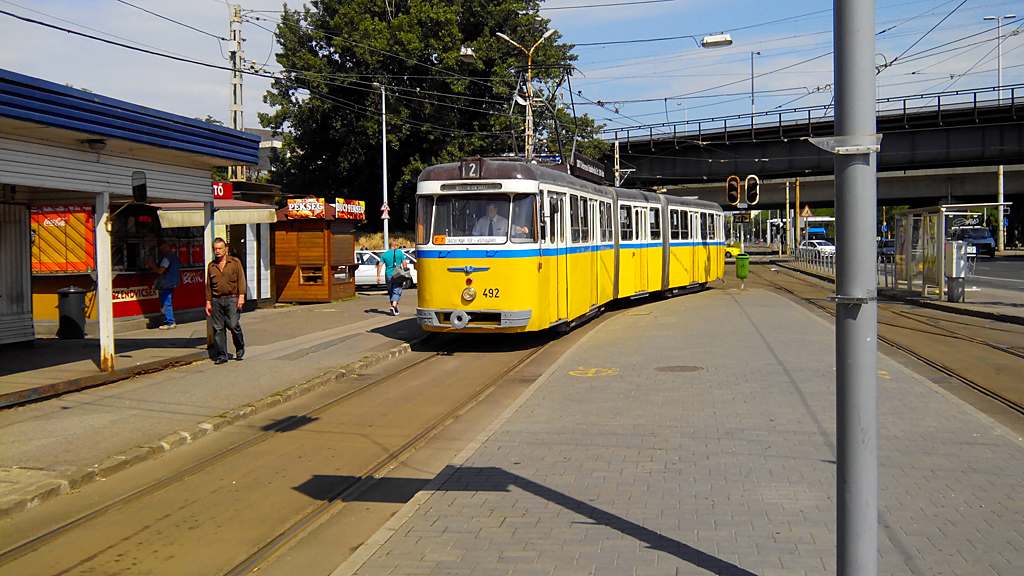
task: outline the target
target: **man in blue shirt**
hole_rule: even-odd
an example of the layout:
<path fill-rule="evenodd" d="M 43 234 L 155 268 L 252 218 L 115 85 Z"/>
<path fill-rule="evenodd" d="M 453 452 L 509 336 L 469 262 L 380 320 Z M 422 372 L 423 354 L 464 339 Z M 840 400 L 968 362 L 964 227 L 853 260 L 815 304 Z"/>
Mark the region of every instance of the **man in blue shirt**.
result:
<path fill-rule="evenodd" d="M 158 328 L 163 329 L 172 329 L 176 327 L 172 305 L 173 291 L 180 283 L 180 262 L 177 255 L 176 247 L 168 241 L 162 241 L 159 248 L 161 260 L 159 264 L 147 259 L 146 264 L 158 275 L 154 283 L 154 288 L 158 290 L 161 309 L 164 315 L 164 324 Z"/>

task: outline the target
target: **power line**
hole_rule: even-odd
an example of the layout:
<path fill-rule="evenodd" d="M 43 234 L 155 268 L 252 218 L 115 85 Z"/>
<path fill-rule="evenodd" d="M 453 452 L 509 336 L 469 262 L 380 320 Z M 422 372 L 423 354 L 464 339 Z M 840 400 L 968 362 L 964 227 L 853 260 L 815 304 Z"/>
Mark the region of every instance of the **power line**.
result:
<path fill-rule="evenodd" d="M 540 7 L 540 10 L 552 11 L 557 10 L 570 10 L 575 9 L 598 8 L 625 6 L 647 4 L 652 4 L 674 2 L 679 0 L 640 0 L 638 1 L 613 3 L 571 6 L 551 7 Z"/>
<path fill-rule="evenodd" d="M 130 3 L 125 0 L 115 0 L 118 2 L 131 7 L 142 11 L 162 19 L 195 31 L 222 41 L 228 41 L 226 38 L 213 34 L 187 24 L 178 21 L 136 5 Z"/>

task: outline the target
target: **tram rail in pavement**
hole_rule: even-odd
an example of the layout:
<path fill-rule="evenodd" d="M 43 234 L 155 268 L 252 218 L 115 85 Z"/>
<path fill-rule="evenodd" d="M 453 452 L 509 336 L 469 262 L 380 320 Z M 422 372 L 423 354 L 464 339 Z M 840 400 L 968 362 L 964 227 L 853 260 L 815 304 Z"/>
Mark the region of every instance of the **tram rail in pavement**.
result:
<path fill-rule="evenodd" d="M 318 388 L 345 374 L 339 369 L 377 362 L 407 351 L 410 342 L 423 335 L 409 306 L 399 318 L 390 315 L 386 295 L 370 293 L 352 301 L 268 309 L 244 314 L 241 321 L 247 344 L 245 360 L 218 367 L 209 362 L 205 346 L 205 322 L 181 325 L 173 331 L 150 330 L 154 339 L 131 338 L 136 348 L 118 353 L 128 361 L 163 356 L 150 371 L 138 375 L 116 374 L 87 388 L 38 402 L 0 409 L 0 519 L 150 458 L 293 397 Z M 74 354 L 54 360 L 32 356 L 53 353 L 65 342 L 79 351 L 87 349 L 83 341 L 55 341 L 38 347 L 4 348 L 4 361 L 10 354 L 14 365 L 3 364 L 7 373 L 19 366 L 35 366 L 35 370 L 10 373 L 0 377 L 0 386 L 28 388 L 45 387 L 61 376 L 98 373 L 95 363 Z"/>

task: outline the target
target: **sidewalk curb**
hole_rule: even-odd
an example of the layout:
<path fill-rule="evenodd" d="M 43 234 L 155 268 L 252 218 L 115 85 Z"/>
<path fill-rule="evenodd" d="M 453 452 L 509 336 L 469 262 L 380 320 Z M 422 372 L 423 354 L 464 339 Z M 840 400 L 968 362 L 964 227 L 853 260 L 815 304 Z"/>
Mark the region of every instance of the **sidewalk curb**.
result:
<path fill-rule="evenodd" d="M 940 301 L 925 300 L 917 297 L 908 296 L 888 288 L 878 287 L 878 294 L 894 300 L 949 313 L 1019 325 L 1024 325 L 1024 317 L 1000 313 L 953 306 Z M 784 262 L 771 261 L 772 265 L 778 266 L 794 272 L 806 275 L 834 284 L 834 278 L 798 268 Z"/>
<path fill-rule="evenodd" d="M 422 336 L 414 340 L 400 344 L 388 350 L 368 355 L 361 359 L 324 373 L 298 385 L 292 386 L 253 402 L 240 406 L 197 424 L 189 429 L 176 431 L 154 442 L 138 446 L 110 457 L 98 464 L 57 474 L 55 478 L 41 482 L 17 495 L 0 499 L 0 519 L 5 519 L 63 494 L 78 490 L 90 483 L 107 478 L 119 472 L 192 442 L 209 434 L 325 387 L 368 368 L 409 353 L 414 345 L 427 336 Z M 203 350 L 200 357 L 208 357 L 208 352 Z"/>

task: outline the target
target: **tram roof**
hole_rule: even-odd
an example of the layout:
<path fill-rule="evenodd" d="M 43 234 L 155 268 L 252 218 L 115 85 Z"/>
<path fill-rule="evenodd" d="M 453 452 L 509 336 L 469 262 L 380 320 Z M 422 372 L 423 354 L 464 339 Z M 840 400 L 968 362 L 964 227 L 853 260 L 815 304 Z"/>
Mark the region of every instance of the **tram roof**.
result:
<path fill-rule="evenodd" d="M 532 164 L 516 159 L 481 159 L 480 176 L 473 180 L 507 180 L 526 179 L 587 192 L 610 198 L 612 194 L 612 187 L 592 183 L 572 176 L 552 166 Z M 421 174 L 418 181 L 450 181 L 465 180 L 462 176 L 461 163 L 447 163 L 426 168 Z M 722 212 L 721 207 L 717 204 L 703 200 L 666 195 L 670 205 Z M 615 193 L 619 199 L 660 203 L 660 193 L 621 188 L 614 188 Z"/>

